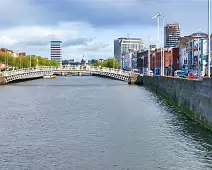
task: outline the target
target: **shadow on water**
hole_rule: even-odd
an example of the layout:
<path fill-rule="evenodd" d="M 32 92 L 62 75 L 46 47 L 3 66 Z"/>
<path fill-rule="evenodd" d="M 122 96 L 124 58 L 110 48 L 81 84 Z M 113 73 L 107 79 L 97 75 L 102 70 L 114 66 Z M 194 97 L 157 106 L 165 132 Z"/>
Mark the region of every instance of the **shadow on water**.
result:
<path fill-rule="evenodd" d="M 198 123 L 183 112 L 181 111 L 175 106 L 170 105 L 167 100 L 166 100 L 160 96 L 159 96 L 154 93 L 152 93 L 154 98 L 156 99 L 157 104 L 159 104 L 162 109 L 166 110 L 166 114 L 164 116 L 163 114 L 163 119 L 170 128 L 171 133 L 176 136 L 181 140 L 179 141 L 188 141 L 186 142 L 190 147 L 194 147 L 195 150 L 193 154 L 203 163 L 207 164 L 210 169 L 212 168 L 212 132 L 208 129 L 205 128 Z"/>
<path fill-rule="evenodd" d="M 95 87 L 108 86 L 119 86 L 123 85 L 121 86 L 127 86 L 124 84 L 104 84 L 106 85 L 102 84 L 10 84 L 10 86 L 24 86 L 22 87 L 29 86 L 27 87 L 32 86 L 47 87 L 70 87 L 68 86 L 73 87 L 93 87 L 97 86 Z"/>
<path fill-rule="evenodd" d="M 79 76 L 69 77 L 61 76 L 55 79 L 42 79 L 42 78 L 38 80 L 28 80 L 21 82 L 22 81 L 12 82 L 6 85 L 9 86 L 15 86 L 28 87 L 32 86 L 41 87 L 80 87 L 93 87 L 112 86 L 125 86 L 129 85 L 125 82 L 121 82 L 117 80 L 111 81 L 108 82 L 107 79 L 101 77 L 85 76 Z M 93 82 L 94 79 L 98 79 L 101 80 L 101 83 L 98 82 L 96 83 Z"/>

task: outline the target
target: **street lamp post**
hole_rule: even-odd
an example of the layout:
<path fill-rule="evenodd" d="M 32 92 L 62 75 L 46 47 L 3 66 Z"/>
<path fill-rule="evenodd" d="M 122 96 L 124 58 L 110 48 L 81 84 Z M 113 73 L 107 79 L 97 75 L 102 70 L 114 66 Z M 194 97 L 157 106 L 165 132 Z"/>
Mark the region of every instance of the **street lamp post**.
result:
<path fill-rule="evenodd" d="M 30 56 L 30 69 L 31 67 L 31 54 Z"/>
<path fill-rule="evenodd" d="M 200 39 L 200 34 L 198 34 L 198 66 L 197 64 L 198 70 L 197 74 L 198 76 L 198 80 L 200 77 L 200 66 L 199 62 L 200 58 L 200 44 L 199 37 Z"/>
<path fill-rule="evenodd" d="M 164 62 L 162 63 L 162 70 L 164 71 L 162 72 L 162 76 L 164 76 L 164 72 L 165 72 L 165 52 L 164 53 L 165 41 L 164 41 L 164 44 L 162 48 L 162 61 Z M 162 19 L 162 26 L 163 26 L 163 28 L 164 28 L 164 15 Z M 164 30 L 164 29 L 163 29 Z"/>
<path fill-rule="evenodd" d="M 141 57 L 141 58 L 143 61 L 142 74 L 144 74 L 144 56 Z"/>
<path fill-rule="evenodd" d="M 170 76 L 173 76 L 173 55 L 171 55 L 171 71 Z"/>
<path fill-rule="evenodd" d="M 150 43 L 149 45 L 150 39 L 150 35 L 148 38 L 148 62 L 147 60 L 148 66 L 147 64 L 148 70 L 148 76 L 150 72 Z"/>
<path fill-rule="evenodd" d="M 210 35 L 211 37 L 210 32 L 210 12 L 211 14 L 210 9 L 210 4 L 211 6 L 210 1 L 211 0 L 208 0 L 208 76 L 209 78 L 211 73 L 210 72 L 210 68 L 211 56 L 210 41 Z"/>
<path fill-rule="evenodd" d="M 38 67 L 39 66 L 38 61 L 38 55 L 37 58 L 36 67 Z"/>
<path fill-rule="evenodd" d="M 158 48 L 160 48 L 160 19 L 161 13 L 157 14 L 156 16 L 152 17 L 152 19 L 157 18 L 158 20 Z"/>
<path fill-rule="evenodd" d="M 134 68 L 134 58 L 132 58 L 132 72 Z"/>
<path fill-rule="evenodd" d="M 5 68 L 7 65 L 6 54 L 5 55 Z"/>
<path fill-rule="evenodd" d="M 124 66 L 124 56 L 122 56 L 122 66 L 121 66 L 123 70 Z"/>
<path fill-rule="evenodd" d="M 20 70 L 21 68 L 21 56 L 19 56 L 20 60 Z"/>
<path fill-rule="evenodd" d="M 158 49 L 160 49 L 161 51 L 161 76 L 163 76 L 163 71 L 164 73 L 163 68 L 163 56 L 162 58 L 163 53 L 161 47 L 160 40 L 160 24 L 161 18 L 160 20 L 161 14 L 161 13 L 157 14 L 156 16 L 152 17 L 152 19 L 157 18 L 158 20 Z"/>

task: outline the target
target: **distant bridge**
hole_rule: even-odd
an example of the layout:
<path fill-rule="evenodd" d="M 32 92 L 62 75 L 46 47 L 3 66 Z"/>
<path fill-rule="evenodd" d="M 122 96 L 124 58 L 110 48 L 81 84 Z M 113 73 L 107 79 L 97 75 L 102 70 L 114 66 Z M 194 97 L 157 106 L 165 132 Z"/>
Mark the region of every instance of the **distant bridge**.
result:
<path fill-rule="evenodd" d="M 7 84 L 7 83 L 19 80 L 21 81 L 22 80 L 32 79 L 41 78 L 45 75 L 62 74 L 60 75 L 72 74 L 76 74 L 76 73 L 80 75 L 87 74 L 95 76 L 102 76 L 111 78 L 123 81 L 130 82 L 134 79 L 136 79 L 132 77 L 138 77 L 136 75 L 131 73 L 132 72 L 127 72 L 122 70 L 116 69 L 107 68 L 89 67 L 85 68 L 87 69 L 73 68 L 65 68 L 47 67 L 39 67 L 39 68 L 31 70 L 32 69 L 26 69 L 10 71 L 5 71 L 1 73 L 0 74 L 0 84 Z"/>

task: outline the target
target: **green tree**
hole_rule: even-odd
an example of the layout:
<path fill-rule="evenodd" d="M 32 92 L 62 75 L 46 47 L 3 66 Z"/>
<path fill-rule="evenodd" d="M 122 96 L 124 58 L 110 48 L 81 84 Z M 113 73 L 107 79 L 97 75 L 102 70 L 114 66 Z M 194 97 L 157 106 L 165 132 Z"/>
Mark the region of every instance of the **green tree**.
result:
<path fill-rule="evenodd" d="M 93 66 L 101 66 L 102 63 L 98 60 L 95 60 L 93 64 Z"/>
<path fill-rule="evenodd" d="M 98 66 L 112 68 L 119 69 L 120 67 L 120 62 L 114 58 L 109 58 L 103 62 L 98 61 L 100 60 L 95 60 L 93 64 L 93 66 Z"/>
<path fill-rule="evenodd" d="M 12 55 L 8 55 L 7 57 L 8 61 L 7 59 L 8 63 L 6 63 L 10 66 L 14 67 L 15 65 L 15 59 Z"/>
<path fill-rule="evenodd" d="M 106 63 L 107 61 L 107 67 L 112 68 L 119 69 L 120 68 L 120 64 L 119 61 L 114 58 L 110 58 L 105 61 Z"/>
<path fill-rule="evenodd" d="M 10 54 L 2 53 L 4 54 L 0 54 L 0 63 L 2 63 L 6 64 L 10 67 L 14 67 L 18 69 L 19 68 L 29 68 L 30 66 L 30 56 L 18 57 L 15 58 L 15 57 Z M 52 61 L 47 58 L 44 58 L 40 56 L 31 56 L 31 67 L 36 67 L 37 65 L 40 66 L 58 66 L 59 64 L 54 60 Z"/>

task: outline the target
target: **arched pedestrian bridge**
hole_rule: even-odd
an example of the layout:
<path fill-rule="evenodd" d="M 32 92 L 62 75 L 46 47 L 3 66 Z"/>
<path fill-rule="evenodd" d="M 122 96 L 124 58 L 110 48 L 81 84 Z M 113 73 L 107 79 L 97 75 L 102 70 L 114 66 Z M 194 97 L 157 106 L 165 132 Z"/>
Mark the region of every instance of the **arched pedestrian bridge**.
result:
<path fill-rule="evenodd" d="M 134 73 L 121 70 L 117 69 L 106 68 L 92 67 L 87 67 L 86 69 L 76 68 L 65 68 L 47 67 L 38 67 L 40 68 L 32 69 L 25 69 L 9 71 L 5 71 L 0 73 L 0 84 L 6 84 L 11 82 L 25 80 L 32 79 L 41 78 L 45 75 L 51 75 L 56 74 L 65 75 L 70 74 L 85 75 L 90 75 L 97 76 L 106 77 L 119 80 L 124 81 L 131 83 L 135 81 L 139 75 Z"/>

